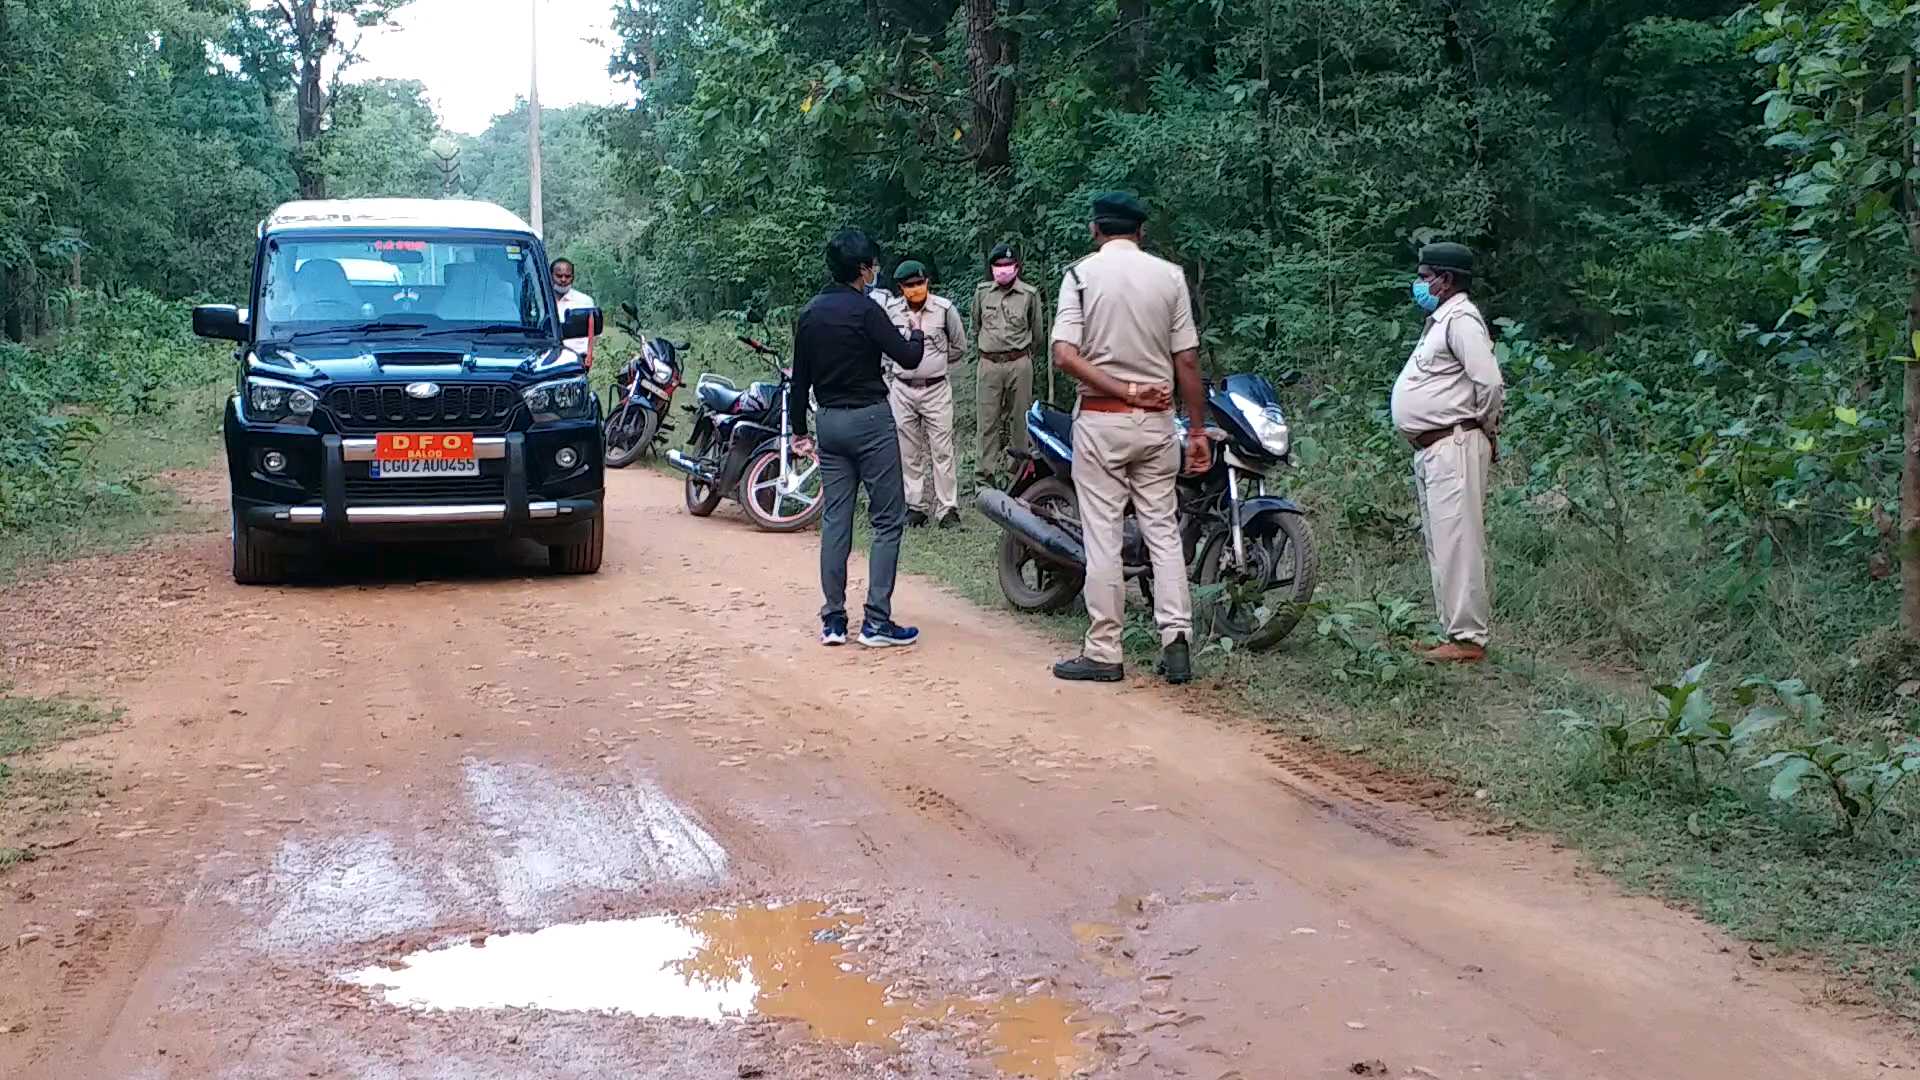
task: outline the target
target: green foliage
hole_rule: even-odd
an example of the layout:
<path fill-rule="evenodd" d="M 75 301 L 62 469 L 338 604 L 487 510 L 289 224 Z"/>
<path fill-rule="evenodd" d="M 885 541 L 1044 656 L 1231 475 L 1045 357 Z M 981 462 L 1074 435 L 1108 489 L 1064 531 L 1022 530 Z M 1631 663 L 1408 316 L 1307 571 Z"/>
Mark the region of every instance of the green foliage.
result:
<path fill-rule="evenodd" d="M 1384 688 L 1403 680 L 1419 662 L 1412 652 L 1413 646 L 1432 637 L 1417 604 L 1402 598 L 1384 595 L 1368 600 L 1336 602 L 1319 600 L 1309 606 L 1308 614 L 1314 617 L 1318 638 L 1339 645 L 1344 657 L 1334 673 L 1338 679 Z"/>

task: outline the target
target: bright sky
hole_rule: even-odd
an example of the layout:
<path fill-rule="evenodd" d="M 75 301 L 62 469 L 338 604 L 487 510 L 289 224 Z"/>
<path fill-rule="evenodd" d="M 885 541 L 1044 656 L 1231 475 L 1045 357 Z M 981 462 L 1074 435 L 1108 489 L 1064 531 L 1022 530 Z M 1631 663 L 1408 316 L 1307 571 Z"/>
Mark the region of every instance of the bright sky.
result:
<path fill-rule="evenodd" d="M 516 98 L 526 96 L 529 86 L 530 4 L 539 3 L 540 99 L 543 107 L 631 102 L 631 91 L 606 72 L 612 41 L 612 0 L 415 0 L 398 13 L 396 27 L 367 35 L 360 49 L 364 59 L 348 73 L 351 81 L 379 78 L 414 79 L 425 84 L 445 127 L 471 135 L 484 131 L 493 116 L 511 110 Z"/>

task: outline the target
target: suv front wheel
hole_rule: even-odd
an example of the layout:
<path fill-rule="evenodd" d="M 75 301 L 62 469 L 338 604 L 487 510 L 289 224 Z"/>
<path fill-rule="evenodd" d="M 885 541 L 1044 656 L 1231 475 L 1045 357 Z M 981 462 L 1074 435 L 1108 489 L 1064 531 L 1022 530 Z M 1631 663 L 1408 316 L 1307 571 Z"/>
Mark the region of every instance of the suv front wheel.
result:
<path fill-rule="evenodd" d="M 550 570 L 563 574 L 596 574 L 601 566 L 604 547 L 604 513 L 593 517 L 591 533 L 587 539 L 575 544 L 548 546 Z"/>
<path fill-rule="evenodd" d="M 285 577 L 285 560 L 279 553 L 268 550 L 261 541 L 257 531 L 246 525 L 236 509 L 232 515 L 232 575 L 235 582 L 242 585 L 264 585 L 281 583 Z"/>

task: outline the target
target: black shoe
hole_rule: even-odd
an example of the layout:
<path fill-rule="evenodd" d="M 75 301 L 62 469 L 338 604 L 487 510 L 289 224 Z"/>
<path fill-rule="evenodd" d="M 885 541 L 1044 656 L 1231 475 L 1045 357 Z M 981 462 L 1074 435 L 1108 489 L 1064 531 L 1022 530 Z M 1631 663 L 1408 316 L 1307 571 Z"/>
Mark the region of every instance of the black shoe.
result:
<path fill-rule="evenodd" d="M 949 508 L 939 519 L 938 527 L 942 529 L 956 529 L 962 526 L 961 518 L 957 510 Z"/>
<path fill-rule="evenodd" d="M 1192 672 L 1189 643 L 1185 634 L 1176 637 L 1174 641 L 1163 647 L 1160 664 L 1160 672 L 1170 684 L 1179 685 L 1189 683 L 1192 678 Z"/>
<path fill-rule="evenodd" d="M 930 519 L 924 512 L 917 510 L 909 510 L 906 516 L 905 523 L 907 527 L 914 528 L 926 527 Z"/>
<path fill-rule="evenodd" d="M 1118 663 L 1104 663 L 1092 660 L 1083 655 L 1058 662 L 1054 665 L 1053 673 L 1056 678 L 1067 681 L 1112 683 L 1124 680 L 1124 666 Z"/>
<path fill-rule="evenodd" d="M 846 644 L 848 637 L 848 617 L 844 614 L 823 616 L 821 641 L 824 646 L 840 646 Z"/>

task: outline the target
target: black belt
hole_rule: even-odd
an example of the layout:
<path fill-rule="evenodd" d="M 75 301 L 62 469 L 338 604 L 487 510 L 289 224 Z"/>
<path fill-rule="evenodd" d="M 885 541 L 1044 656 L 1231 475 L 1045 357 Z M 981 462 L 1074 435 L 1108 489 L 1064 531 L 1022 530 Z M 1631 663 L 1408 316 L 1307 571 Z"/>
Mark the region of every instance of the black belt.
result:
<path fill-rule="evenodd" d="M 929 379 L 919 380 L 895 376 L 895 381 L 913 387 L 922 388 L 939 384 L 946 381 L 947 376 L 941 375 Z"/>
<path fill-rule="evenodd" d="M 1409 441 L 1418 449 L 1425 450 L 1462 430 L 1483 430 L 1482 422 L 1475 420 L 1468 420 L 1447 428 L 1420 433 L 1409 437 Z"/>

